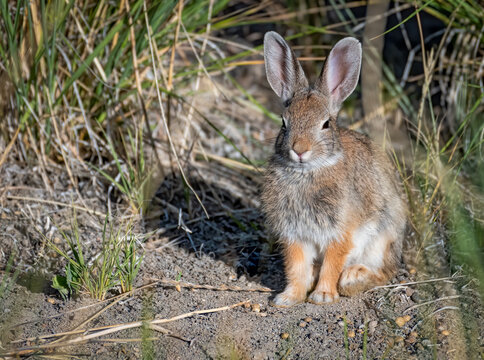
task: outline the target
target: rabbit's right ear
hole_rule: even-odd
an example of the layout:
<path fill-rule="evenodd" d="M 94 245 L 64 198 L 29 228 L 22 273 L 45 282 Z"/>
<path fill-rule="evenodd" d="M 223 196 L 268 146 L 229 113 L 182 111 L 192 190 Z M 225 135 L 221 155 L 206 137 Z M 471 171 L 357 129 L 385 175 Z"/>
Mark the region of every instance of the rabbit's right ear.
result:
<path fill-rule="evenodd" d="M 342 103 L 354 90 L 357 84 L 360 73 L 361 60 L 362 54 L 361 45 L 357 39 L 351 37 L 347 37 L 339 41 L 332 49 L 326 61 L 322 72 L 314 87 L 328 97 L 329 102 L 328 107 L 332 115 L 336 116 L 340 108 Z"/>
<path fill-rule="evenodd" d="M 308 82 L 300 64 L 292 50 L 282 37 L 276 32 L 270 31 L 265 34 L 264 39 L 264 53 L 266 73 L 268 81 L 275 93 L 285 102 L 291 99 L 298 89 L 308 87 Z"/>

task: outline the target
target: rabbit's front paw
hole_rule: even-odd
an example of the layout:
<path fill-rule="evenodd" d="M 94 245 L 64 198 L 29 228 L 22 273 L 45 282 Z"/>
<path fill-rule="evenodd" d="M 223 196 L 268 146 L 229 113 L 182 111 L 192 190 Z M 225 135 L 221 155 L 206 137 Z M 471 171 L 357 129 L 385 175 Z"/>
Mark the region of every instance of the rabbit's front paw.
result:
<path fill-rule="evenodd" d="M 273 306 L 280 307 L 290 307 L 304 301 L 304 298 L 300 298 L 302 297 L 296 295 L 293 291 L 289 290 L 285 290 L 285 291 L 277 295 L 272 302 L 271 302 Z"/>
<path fill-rule="evenodd" d="M 310 295 L 309 294 L 308 301 L 314 304 L 320 305 L 320 304 L 336 302 L 339 298 L 339 294 L 335 291 L 336 292 L 327 292 L 314 290 Z"/>

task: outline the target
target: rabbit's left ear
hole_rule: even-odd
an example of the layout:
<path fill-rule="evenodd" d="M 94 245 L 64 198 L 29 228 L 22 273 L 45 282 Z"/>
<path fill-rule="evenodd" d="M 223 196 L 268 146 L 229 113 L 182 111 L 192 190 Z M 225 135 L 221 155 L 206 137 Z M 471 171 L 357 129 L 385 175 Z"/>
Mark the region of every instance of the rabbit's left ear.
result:
<path fill-rule="evenodd" d="M 300 64 L 293 51 L 282 37 L 275 32 L 271 31 L 265 34 L 264 39 L 264 53 L 266 73 L 268 81 L 275 93 L 285 102 L 291 99 L 297 90 L 308 87 L 308 81 Z"/>
<path fill-rule="evenodd" d="M 362 52 L 360 43 L 356 38 L 348 37 L 339 41 L 332 49 L 325 62 L 323 70 L 314 87 L 329 99 L 329 107 L 332 114 L 336 115 L 340 108 L 342 103 L 354 90 L 358 82 L 360 71 Z"/>

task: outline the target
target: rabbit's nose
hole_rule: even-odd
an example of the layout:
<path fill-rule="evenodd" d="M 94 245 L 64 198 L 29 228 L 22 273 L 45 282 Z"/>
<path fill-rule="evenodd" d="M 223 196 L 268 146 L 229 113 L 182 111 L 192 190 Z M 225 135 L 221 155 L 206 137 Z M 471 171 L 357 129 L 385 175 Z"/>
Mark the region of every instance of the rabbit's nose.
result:
<path fill-rule="evenodd" d="M 302 157 L 306 152 L 310 151 L 311 147 L 309 141 L 303 140 L 296 140 L 293 144 L 292 148 L 294 152 L 299 156 L 297 157 Z"/>
<path fill-rule="evenodd" d="M 309 157 L 311 152 L 311 147 L 309 142 L 304 140 L 294 141 L 292 148 L 292 152 L 293 154 L 292 156 L 294 161 L 301 162 L 308 160 Z"/>

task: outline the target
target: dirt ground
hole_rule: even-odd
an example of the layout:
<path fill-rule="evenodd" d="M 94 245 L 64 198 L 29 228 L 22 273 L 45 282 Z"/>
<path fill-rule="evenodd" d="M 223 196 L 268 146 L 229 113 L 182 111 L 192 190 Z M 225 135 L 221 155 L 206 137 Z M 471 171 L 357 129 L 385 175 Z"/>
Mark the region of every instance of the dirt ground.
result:
<path fill-rule="evenodd" d="M 266 234 L 257 205 L 257 179 L 238 177 L 240 193 L 216 187 L 235 174 L 212 162 L 208 170 L 220 180 L 207 191 L 203 168 L 189 173 L 194 190 L 201 192 L 203 178 L 203 201 L 212 217 L 207 221 L 194 198 L 187 201 L 179 180 L 168 176 L 161 185 L 145 218 L 140 221 L 140 231 L 154 231 L 144 244 L 145 258 L 136 282 L 137 287 L 151 283 L 157 279 L 180 280 L 185 283 L 220 287 L 239 287 L 238 291 L 180 288 L 158 283 L 140 290 L 120 301 L 98 303 L 81 295 L 64 302 L 51 287 L 51 277 L 62 270 L 62 261 L 47 248 L 38 231 L 54 239 L 59 229 L 69 229 L 73 204 L 81 205 L 75 192 L 68 188 L 68 176 L 59 168 L 48 168 L 54 190 L 51 194 L 44 189 L 37 169 L 23 168 L 10 162 L 0 172 L 0 267 L 3 280 L 11 280 L 13 271 L 5 272 L 8 259 L 16 248 L 15 267 L 19 272 L 17 280 L 2 296 L 0 309 L 1 355 L 12 351 L 36 358 L 40 354 L 107 359 L 155 358 L 166 359 L 295 359 L 391 358 L 396 359 L 427 358 L 478 359 L 483 355 L 483 312 L 474 280 L 459 273 L 451 273 L 445 261 L 445 247 L 438 245 L 422 261 L 416 262 L 418 251 L 428 251 L 415 248 L 415 234 L 408 232 L 405 260 L 391 286 L 372 290 L 359 296 L 341 299 L 335 304 L 320 306 L 307 303 L 286 309 L 273 308 L 268 301 L 284 287 L 282 260 L 276 244 Z M 84 329 L 108 325 L 123 324 L 144 319 L 163 319 L 194 311 L 229 306 L 243 301 L 248 304 L 222 311 L 196 315 L 162 324 L 170 336 L 142 327 L 120 331 L 73 346 L 62 346 L 32 353 L 29 349 L 55 339 L 35 339 L 41 335 L 70 331 L 80 326 Z M 77 215 L 82 238 L 89 254 L 94 254 L 99 247 L 102 219 L 79 209 Z M 86 175 L 81 187 L 85 207 L 106 213 L 106 195 Z M 178 227 L 178 209 L 183 209 L 185 226 L 192 234 Z M 252 292 L 239 289 L 257 289 L 269 287 L 273 292 Z M 108 297 L 118 295 L 114 291 Z"/>

